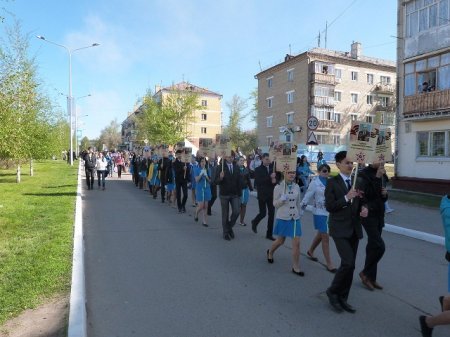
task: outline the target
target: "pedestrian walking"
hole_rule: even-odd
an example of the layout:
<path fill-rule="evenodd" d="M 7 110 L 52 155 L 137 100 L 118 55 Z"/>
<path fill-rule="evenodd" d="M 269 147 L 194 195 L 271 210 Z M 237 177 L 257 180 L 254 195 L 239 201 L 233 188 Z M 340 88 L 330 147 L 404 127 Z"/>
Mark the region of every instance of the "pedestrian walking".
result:
<path fill-rule="evenodd" d="M 341 312 L 344 310 L 351 313 L 357 312 L 348 302 L 348 299 L 352 283 L 356 257 L 359 241 L 362 237 L 362 229 L 360 217 L 367 217 L 367 209 L 360 206 L 360 194 L 356 189 L 352 187 L 351 175 L 353 167 L 353 163 L 347 156 L 347 151 L 340 151 L 335 156 L 336 165 L 340 173 L 336 176 L 329 179 L 325 191 L 325 202 L 326 208 L 329 213 L 328 223 L 330 235 L 333 239 L 339 255 L 341 259 L 341 263 L 336 273 L 330 286 L 326 291 L 330 304 L 336 312 Z"/>
<path fill-rule="evenodd" d="M 300 238 L 302 234 L 300 218 L 300 206 L 301 198 L 300 187 L 295 182 L 296 171 L 286 172 L 285 180 L 276 185 L 273 192 L 273 204 L 276 209 L 276 222 L 273 234 L 277 236 L 277 238 L 266 252 L 268 263 L 274 263 L 273 255 L 278 248 L 284 244 L 286 237 L 290 237 L 292 240 L 292 273 L 302 277 L 306 274 L 300 269 Z"/>
<path fill-rule="evenodd" d="M 120 180 L 122 172 L 122 171 L 124 167 L 124 160 L 121 153 L 118 153 L 115 160 L 115 164 L 117 168 L 118 177 Z"/>
<path fill-rule="evenodd" d="M 314 256 L 314 252 L 318 245 L 322 244 L 322 251 L 326 262 L 327 270 L 332 273 L 336 273 L 337 270 L 332 263 L 330 255 L 329 245 L 328 224 L 327 226 L 328 213 L 325 206 L 325 190 L 330 172 L 330 167 L 326 164 L 322 164 L 318 169 L 319 174 L 310 184 L 301 203 L 301 208 L 305 209 L 308 204 L 312 202 L 313 206 L 313 211 L 312 209 L 314 226 L 317 232 L 307 252 L 307 257 L 313 261 L 318 261 L 318 258 Z"/>
<path fill-rule="evenodd" d="M 187 193 L 187 185 L 190 178 L 190 167 L 185 163 L 181 161 L 183 150 L 176 150 L 176 159 L 174 165 L 175 174 L 176 192 L 177 204 L 179 213 L 186 213 L 186 208 L 185 208 L 188 196 Z M 181 192 L 183 192 L 183 197 L 181 197 Z"/>
<path fill-rule="evenodd" d="M 206 158 L 200 158 L 199 165 L 193 167 L 193 174 L 195 178 L 196 183 L 195 187 L 196 191 L 195 194 L 197 203 L 197 207 L 194 218 L 198 222 L 199 213 L 202 212 L 202 222 L 203 226 L 207 227 L 207 214 L 208 202 L 211 198 L 211 191 L 210 187 L 211 175 L 210 171 L 206 166 Z"/>
<path fill-rule="evenodd" d="M 210 169 L 211 175 L 210 190 L 211 188 L 211 198 L 209 202 L 208 201 L 208 206 L 207 215 L 212 215 L 212 207 L 214 203 L 217 198 L 217 185 L 215 181 L 216 174 L 218 169 L 217 161 L 215 159 L 211 158 L 207 164 L 208 168 Z"/>
<path fill-rule="evenodd" d="M 166 198 L 166 189 L 168 185 L 168 184 L 172 183 L 172 163 L 171 159 L 167 157 L 167 154 L 164 154 L 162 158 L 158 161 L 158 167 L 160 179 L 161 198 L 161 202 L 164 203 Z M 167 198 L 170 203 L 170 196 L 167 196 Z"/>
<path fill-rule="evenodd" d="M 96 162 L 97 179 L 98 183 L 98 188 L 99 190 L 102 186 L 102 190 L 105 190 L 105 178 L 107 174 L 108 166 L 108 162 L 104 156 L 103 152 L 99 152 L 98 155 Z"/>
<path fill-rule="evenodd" d="M 299 163 L 297 167 L 297 180 L 299 181 L 299 185 L 301 186 L 301 191 L 304 192 L 308 189 L 309 183 L 309 176 L 314 174 L 314 172 L 310 169 L 310 165 L 305 155 L 301 155 Z M 301 180 L 301 184 L 300 183 Z"/>
<path fill-rule="evenodd" d="M 255 169 L 255 186 L 257 191 L 257 195 L 259 210 L 259 212 L 251 222 L 253 232 L 257 234 L 257 227 L 260 221 L 268 214 L 266 237 L 268 239 L 274 241 L 275 239 L 272 234 L 273 230 L 274 214 L 273 195 L 273 191 L 276 184 L 276 174 L 274 171 L 273 166 L 270 162 L 269 154 L 265 152 L 262 156 L 262 164 Z"/>
<path fill-rule="evenodd" d="M 88 190 L 92 190 L 93 189 L 94 181 L 94 173 L 96 162 L 96 157 L 94 156 L 92 147 L 88 147 L 88 152 L 85 156 L 84 159 L 84 163 L 86 179 Z"/>
<path fill-rule="evenodd" d="M 240 171 L 241 177 L 243 184 L 242 194 L 240 198 L 240 222 L 239 222 L 241 226 L 246 226 L 246 224 L 244 220 L 245 219 L 246 211 L 247 204 L 249 200 L 250 191 L 253 191 L 252 183 L 251 182 L 249 170 L 245 167 L 244 162 L 245 164 L 245 159 L 244 157 L 240 157 L 237 163 Z"/>

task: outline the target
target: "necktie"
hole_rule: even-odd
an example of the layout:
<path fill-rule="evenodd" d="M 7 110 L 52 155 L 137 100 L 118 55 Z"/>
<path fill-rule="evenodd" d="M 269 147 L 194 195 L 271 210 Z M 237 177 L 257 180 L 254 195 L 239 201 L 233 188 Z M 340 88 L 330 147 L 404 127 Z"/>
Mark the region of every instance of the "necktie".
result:
<path fill-rule="evenodd" d="M 233 174 L 233 168 L 231 164 L 229 164 L 229 168 L 230 174 Z"/>
<path fill-rule="evenodd" d="M 351 183 L 350 179 L 346 179 L 346 182 L 348 190 L 350 190 L 352 186 L 351 187 Z"/>

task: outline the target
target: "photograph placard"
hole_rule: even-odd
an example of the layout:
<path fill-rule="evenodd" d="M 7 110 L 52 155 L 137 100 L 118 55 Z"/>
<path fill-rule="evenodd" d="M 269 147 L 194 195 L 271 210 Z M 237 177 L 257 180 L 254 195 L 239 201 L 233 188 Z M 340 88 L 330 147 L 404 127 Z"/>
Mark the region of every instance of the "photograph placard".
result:
<path fill-rule="evenodd" d="M 350 130 L 350 139 L 347 156 L 353 161 L 359 164 L 372 163 L 375 157 L 375 152 L 376 146 L 379 130 L 379 125 L 377 124 L 368 123 L 357 121 L 353 121 L 352 126 Z"/>
<path fill-rule="evenodd" d="M 281 143 L 281 155 L 277 153 L 276 171 L 281 172 L 287 172 L 296 171 L 297 163 L 297 145 L 290 143 Z"/>

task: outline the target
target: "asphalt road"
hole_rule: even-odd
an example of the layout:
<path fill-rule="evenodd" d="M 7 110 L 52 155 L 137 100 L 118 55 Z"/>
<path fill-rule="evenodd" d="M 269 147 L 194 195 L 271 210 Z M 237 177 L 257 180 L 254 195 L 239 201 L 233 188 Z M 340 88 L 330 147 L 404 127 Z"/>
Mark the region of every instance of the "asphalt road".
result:
<path fill-rule="evenodd" d="M 215 202 L 208 229 L 193 221 L 193 209 L 188 198 L 188 213 L 182 214 L 134 186 L 127 174 L 120 179 L 108 179 L 106 191 L 97 190 L 87 191 L 83 183 L 83 219 L 84 223 L 88 337 L 233 336 L 286 336 L 307 337 L 324 336 L 401 337 L 420 336 L 418 316 L 424 313 L 437 313 L 439 309 L 438 297 L 446 292 L 447 266 L 444 260 L 444 247 L 391 233 L 384 233 L 387 251 L 379 267 L 379 281 L 385 290 L 371 292 L 363 288 L 357 274 L 362 268 L 365 251 L 365 240 L 361 240 L 353 288 L 348 301 L 357 309 L 356 314 L 343 313 L 337 314 L 330 309 L 325 292 L 333 277 L 321 263 L 309 261 L 304 255 L 315 233 L 309 212 L 302 218 L 301 267 L 306 273 L 304 279 L 291 273 L 291 250 L 289 241 L 275 253 L 273 265 L 267 263 L 265 253 L 272 243 L 264 238 L 266 218 L 259 224 L 259 234 L 254 234 L 249 227 L 235 226 L 236 238 L 230 242 L 222 240 L 220 220 L 220 203 Z M 431 233 L 442 235 L 438 211 L 392 202 L 391 206 L 397 210 L 387 217 L 387 222 L 393 224 L 400 219 L 409 219 L 405 226 L 416 229 L 424 228 Z M 251 197 L 246 217 L 248 224 L 257 212 L 256 198 Z M 450 327 L 435 328 L 434 337 L 450 336 Z M 332 256 L 336 266 L 339 260 L 333 243 Z M 316 253 L 320 262 L 324 261 L 319 247 Z"/>

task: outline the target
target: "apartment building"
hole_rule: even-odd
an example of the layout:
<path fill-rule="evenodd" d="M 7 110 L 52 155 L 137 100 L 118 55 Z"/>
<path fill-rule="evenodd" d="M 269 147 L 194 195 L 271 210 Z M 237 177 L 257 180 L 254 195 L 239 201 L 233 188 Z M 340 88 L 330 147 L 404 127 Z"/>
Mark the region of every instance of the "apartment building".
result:
<path fill-rule="evenodd" d="M 396 178 L 392 180 L 394 187 L 432 193 L 447 193 L 450 189 L 450 34 L 450 0 L 398 0 L 398 41 L 397 48 L 398 52 L 397 69 L 399 81 L 399 121 L 397 131 L 397 137 Z"/>
<path fill-rule="evenodd" d="M 315 116 L 319 121 L 318 129 L 314 132 L 321 150 L 328 147 L 330 151 L 348 143 L 348 133 L 352 120 L 357 120 L 380 123 L 385 127 L 393 128 L 395 121 L 395 93 L 396 73 L 395 62 L 386 60 L 363 56 L 361 43 L 353 42 L 350 52 L 342 52 L 318 48 L 314 48 L 296 56 L 286 55 L 284 61 L 259 73 L 254 77 L 258 80 L 258 105 L 257 132 L 259 145 L 263 147 L 269 145 L 272 141 L 281 139 L 297 143 L 300 149 L 305 147 L 310 135 L 306 125 L 308 117 Z"/>
<path fill-rule="evenodd" d="M 157 87 L 153 99 L 159 103 L 163 103 L 168 96 L 181 93 L 195 93 L 198 97 L 198 104 L 202 108 L 195 111 L 193 120 L 187 122 L 186 129 L 187 139 L 198 148 L 199 144 L 199 138 L 211 138 L 215 139 L 216 135 L 221 133 L 222 125 L 222 115 L 221 105 L 222 95 L 220 94 L 184 81 L 177 84 L 174 84 L 168 87 Z M 122 135 L 123 141 L 130 149 L 130 144 L 136 143 L 136 120 L 135 116 L 140 113 L 140 107 L 138 107 L 127 118 L 122 124 Z"/>

